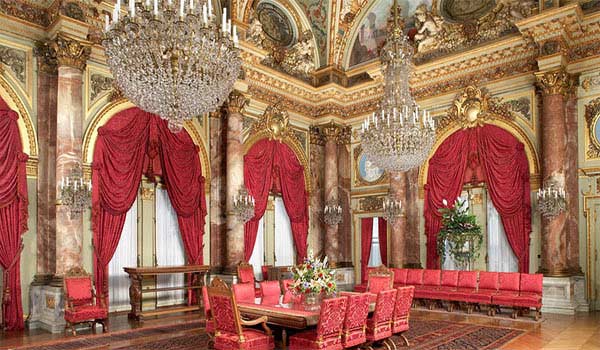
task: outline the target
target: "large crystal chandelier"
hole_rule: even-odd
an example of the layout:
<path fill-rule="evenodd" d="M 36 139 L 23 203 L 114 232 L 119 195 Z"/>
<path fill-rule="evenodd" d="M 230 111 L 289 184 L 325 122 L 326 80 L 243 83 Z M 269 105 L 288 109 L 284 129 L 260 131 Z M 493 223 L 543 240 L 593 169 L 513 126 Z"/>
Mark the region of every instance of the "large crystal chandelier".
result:
<path fill-rule="evenodd" d="M 234 196 L 233 201 L 233 212 L 236 217 L 242 222 L 246 223 L 252 219 L 255 215 L 255 200 L 248 192 L 245 187 L 240 190 L 238 195 Z"/>
<path fill-rule="evenodd" d="M 564 188 L 561 186 L 555 186 L 554 184 L 550 184 L 538 190 L 537 196 L 538 204 L 538 211 L 546 218 L 551 219 L 555 217 L 566 210 L 566 196 Z"/>
<path fill-rule="evenodd" d="M 232 26 L 224 7 L 220 22 L 213 13 L 211 0 L 199 0 L 197 4 L 192 0 L 179 0 L 176 5 L 173 0 L 149 0 L 141 1 L 129 0 L 129 11 L 121 18 L 121 0 L 117 0 L 111 22 L 107 14 L 103 42 L 110 68 L 117 85 L 128 99 L 143 110 L 156 114 L 167 120 L 170 130 L 174 132 L 180 131 L 185 120 L 214 110 L 223 103 L 231 91 L 240 71 L 241 61 L 237 47 L 238 39 L 236 26 Z"/>
<path fill-rule="evenodd" d="M 61 179 L 60 186 L 60 204 L 68 207 L 69 211 L 69 216 L 71 219 L 79 217 L 85 210 L 90 207 L 91 201 L 91 181 L 84 181 L 82 170 L 79 164 L 71 170 L 70 175 Z"/>
<path fill-rule="evenodd" d="M 431 149 L 435 139 L 435 128 L 433 120 L 427 111 L 420 111 L 410 91 L 409 84 L 409 77 L 412 70 L 413 49 L 403 31 L 403 26 L 400 22 L 397 4 L 394 0 L 393 11 L 394 20 L 380 58 L 383 66 L 384 82 L 384 96 L 381 102 L 381 110 L 366 119 L 363 124 L 361 134 L 362 147 L 368 158 L 378 167 L 390 171 L 405 171 L 420 166 L 426 159 Z"/>

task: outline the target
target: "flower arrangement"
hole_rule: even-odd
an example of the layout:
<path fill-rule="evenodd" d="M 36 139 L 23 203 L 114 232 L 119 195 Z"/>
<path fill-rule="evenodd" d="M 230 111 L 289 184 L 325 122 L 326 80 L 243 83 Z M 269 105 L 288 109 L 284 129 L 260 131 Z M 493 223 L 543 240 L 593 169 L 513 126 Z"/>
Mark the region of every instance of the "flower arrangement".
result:
<path fill-rule="evenodd" d="M 331 294 L 336 292 L 337 288 L 335 280 L 335 272 L 328 267 L 328 261 L 326 256 L 322 261 L 318 258 L 314 256 L 311 250 L 302 264 L 292 267 L 292 270 L 294 282 L 290 287 L 296 294 L 319 294 L 323 292 L 326 294 Z"/>
<path fill-rule="evenodd" d="M 468 206 L 465 201 L 458 198 L 452 207 L 448 207 L 448 203 L 444 198 L 443 203 L 445 207 L 439 210 L 442 215 L 442 227 L 437 238 L 437 250 L 443 264 L 447 251 L 457 264 L 463 268 L 469 267 L 472 262 L 479 257 L 481 247 L 483 240 L 483 235 L 480 226 L 477 224 L 475 215 L 469 213 Z"/>

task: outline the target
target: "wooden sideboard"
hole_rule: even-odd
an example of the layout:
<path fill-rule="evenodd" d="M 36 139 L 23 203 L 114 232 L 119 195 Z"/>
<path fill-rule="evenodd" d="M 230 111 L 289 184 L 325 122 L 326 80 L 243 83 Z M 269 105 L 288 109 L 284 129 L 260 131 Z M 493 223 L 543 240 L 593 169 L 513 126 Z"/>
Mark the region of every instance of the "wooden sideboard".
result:
<path fill-rule="evenodd" d="M 202 299 L 201 288 L 205 285 L 209 269 L 209 265 L 186 265 L 184 266 L 165 266 L 157 267 L 153 266 L 145 267 L 124 267 L 124 271 L 129 274 L 131 284 L 129 290 L 131 309 L 128 317 L 143 321 L 143 317 L 154 316 L 170 313 L 192 311 L 197 310 L 201 308 Z M 196 304 L 192 305 L 189 300 L 187 305 L 142 311 L 142 294 L 146 293 L 170 291 L 183 289 L 190 291 L 196 294 Z M 183 286 L 156 288 L 142 288 L 142 282 L 145 277 L 155 277 L 159 275 L 170 274 L 180 274 L 178 273 L 189 274 L 191 282 Z"/>

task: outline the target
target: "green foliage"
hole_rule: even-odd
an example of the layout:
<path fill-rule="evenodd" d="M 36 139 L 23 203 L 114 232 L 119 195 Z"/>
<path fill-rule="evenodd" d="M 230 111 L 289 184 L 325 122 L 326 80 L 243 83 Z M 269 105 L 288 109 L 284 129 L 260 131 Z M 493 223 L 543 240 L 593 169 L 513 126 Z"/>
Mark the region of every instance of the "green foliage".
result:
<path fill-rule="evenodd" d="M 468 208 L 462 200 L 458 199 L 452 207 L 444 207 L 439 210 L 442 215 L 442 227 L 437 238 L 437 250 L 443 264 L 445 258 L 447 249 L 448 255 L 454 259 L 457 264 L 464 267 L 479 257 L 480 253 L 480 249 L 483 242 L 483 235 L 480 227 L 476 221 L 475 215 L 469 213 Z"/>

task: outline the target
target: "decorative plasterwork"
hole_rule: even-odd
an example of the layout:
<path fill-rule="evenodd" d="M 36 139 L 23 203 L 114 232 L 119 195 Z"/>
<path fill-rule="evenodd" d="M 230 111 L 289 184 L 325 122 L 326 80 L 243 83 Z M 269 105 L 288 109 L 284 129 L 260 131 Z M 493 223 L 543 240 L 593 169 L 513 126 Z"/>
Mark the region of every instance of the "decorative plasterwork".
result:
<path fill-rule="evenodd" d="M 381 211 L 383 207 L 383 203 L 384 197 L 380 196 L 368 196 L 370 197 L 361 198 L 359 201 L 359 210 L 362 212 L 372 212 Z"/>
<path fill-rule="evenodd" d="M 56 54 L 57 61 L 59 66 L 67 66 L 75 68 L 81 71 L 85 70 L 86 63 L 91 53 L 91 44 L 87 42 L 83 42 L 75 39 L 70 38 L 64 35 L 59 34 L 56 39 L 50 43 Z"/>
<path fill-rule="evenodd" d="M 581 84 L 581 87 L 586 91 L 590 91 L 590 90 L 595 88 L 600 87 L 600 75 L 599 75 L 592 77 L 588 77 L 583 80 Z"/>
<path fill-rule="evenodd" d="M 33 52 L 37 59 L 38 69 L 43 72 L 49 74 L 57 74 L 57 69 L 58 63 L 56 57 L 56 53 L 52 46 L 50 42 L 36 42 Z"/>
<path fill-rule="evenodd" d="M 102 95 L 112 90 L 113 84 L 114 79 L 110 76 L 106 76 L 101 74 L 93 73 L 95 74 L 91 74 L 90 81 L 90 103 L 92 104 Z"/>
<path fill-rule="evenodd" d="M 26 52 L 21 50 L 1 45 L 0 46 L 0 62 L 9 68 L 21 84 L 26 84 Z"/>
<path fill-rule="evenodd" d="M 600 98 L 596 98 L 589 103 L 585 106 L 585 119 L 587 124 L 589 141 L 588 149 L 586 154 L 590 158 L 600 158 L 600 141 L 595 133 L 595 129 L 598 128 L 597 124 L 600 123 Z"/>
<path fill-rule="evenodd" d="M 555 95 L 560 94 L 565 96 L 572 93 L 577 85 L 578 76 L 567 73 L 565 69 L 562 66 L 561 68 L 545 72 L 537 72 L 536 75 L 539 87 L 544 95 Z"/>

